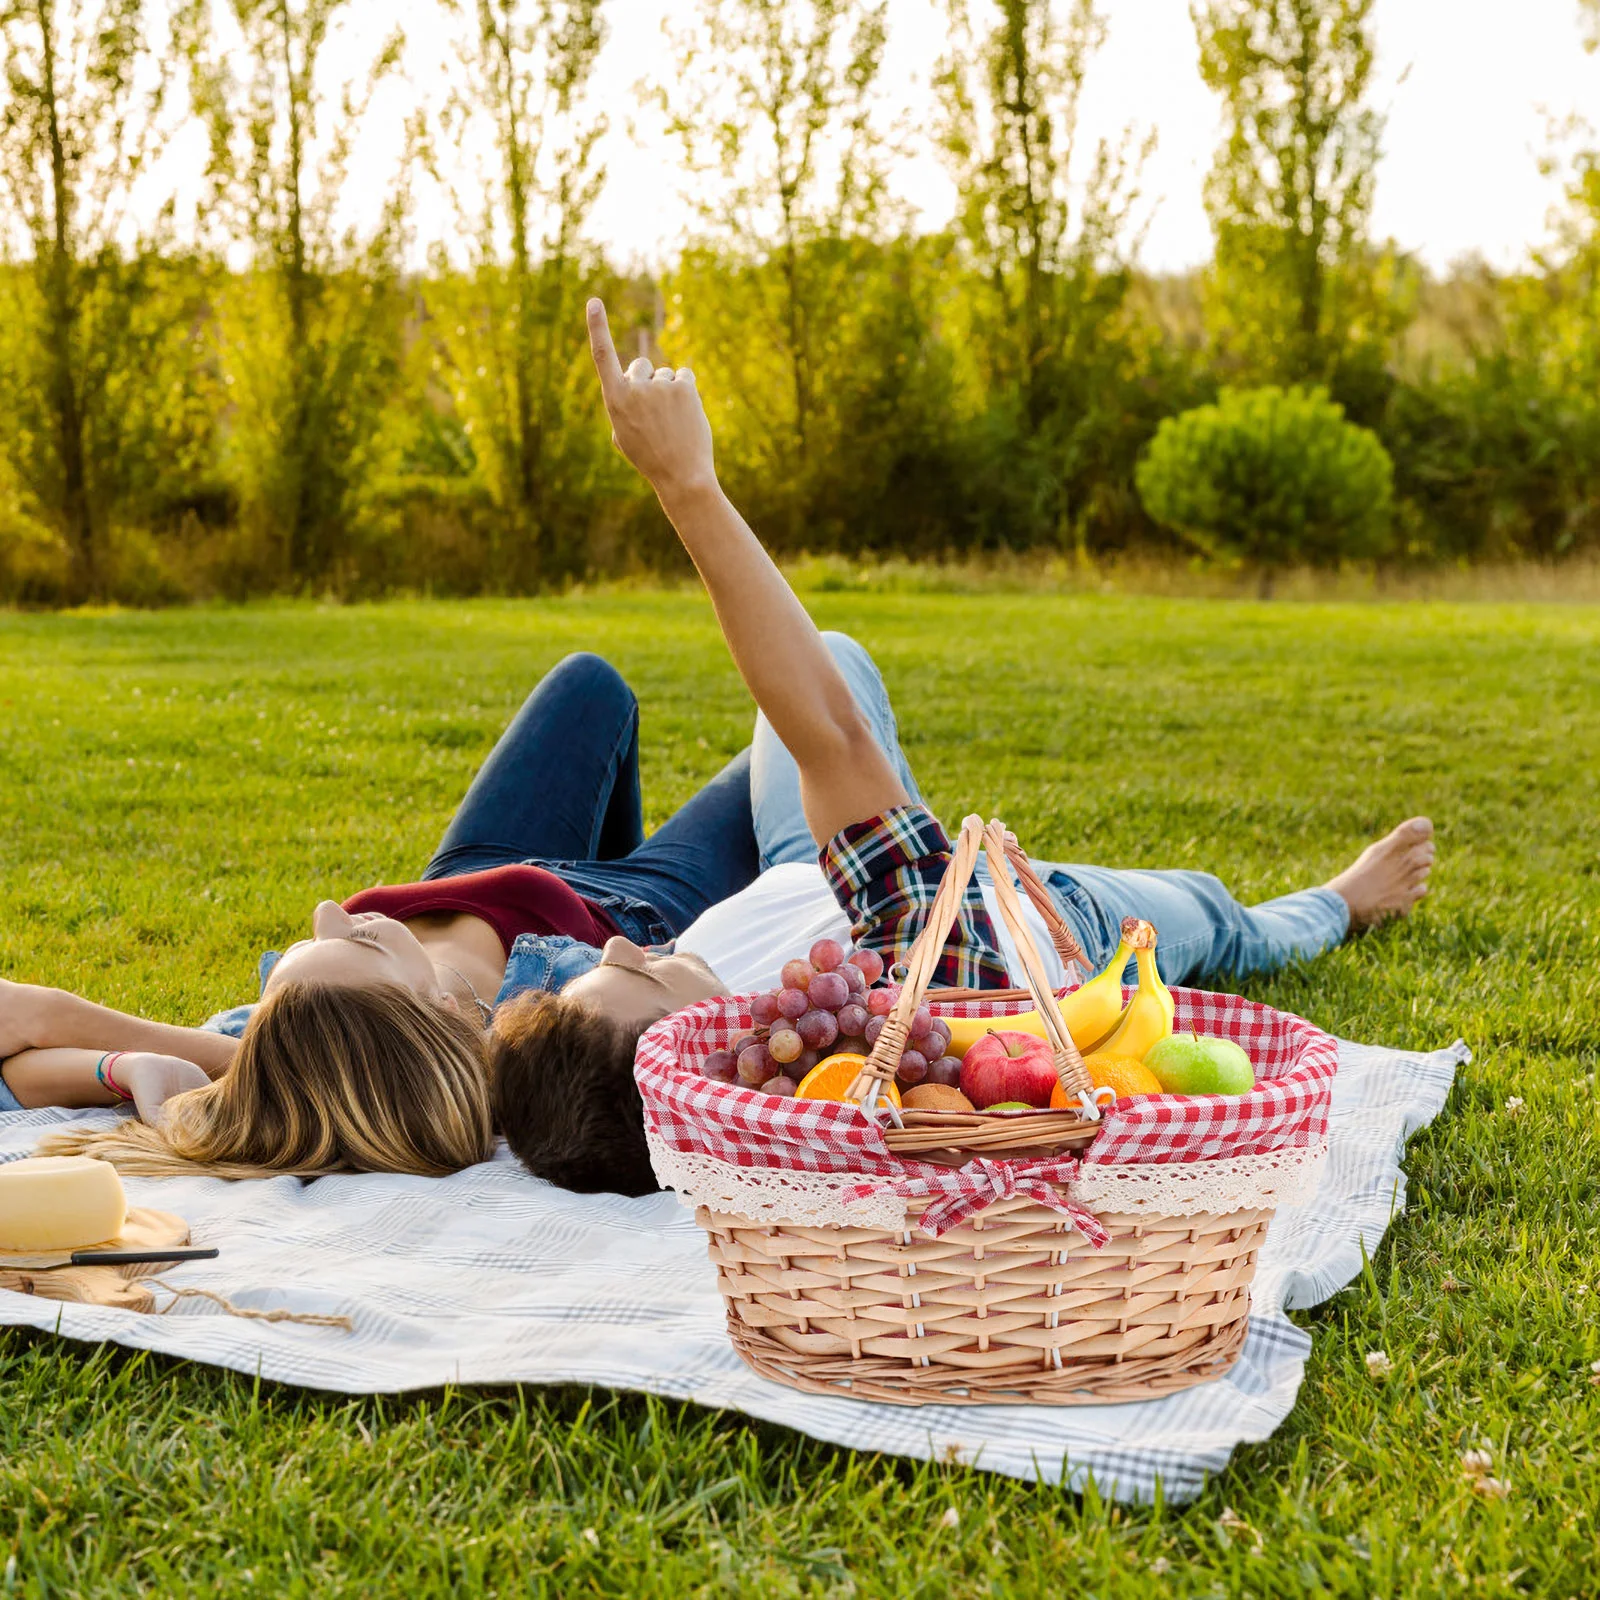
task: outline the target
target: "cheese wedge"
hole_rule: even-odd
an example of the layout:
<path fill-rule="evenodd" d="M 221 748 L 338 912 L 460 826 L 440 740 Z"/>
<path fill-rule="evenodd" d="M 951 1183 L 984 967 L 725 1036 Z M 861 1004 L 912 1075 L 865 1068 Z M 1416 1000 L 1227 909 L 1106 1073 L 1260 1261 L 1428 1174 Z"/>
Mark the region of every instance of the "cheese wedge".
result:
<path fill-rule="evenodd" d="M 0 1165 L 0 1252 L 13 1254 L 76 1249 L 117 1239 L 128 1215 L 125 1194 L 116 1169 L 106 1162 L 82 1156 L 36 1157 Z"/>

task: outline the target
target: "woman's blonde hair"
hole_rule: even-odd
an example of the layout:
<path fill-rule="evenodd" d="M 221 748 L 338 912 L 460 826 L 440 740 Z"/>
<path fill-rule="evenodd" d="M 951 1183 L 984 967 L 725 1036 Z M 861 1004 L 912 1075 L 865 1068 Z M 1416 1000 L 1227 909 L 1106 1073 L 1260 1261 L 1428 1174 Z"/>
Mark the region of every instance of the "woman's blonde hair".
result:
<path fill-rule="evenodd" d="M 110 1130 L 62 1132 L 42 1141 L 39 1153 L 86 1155 L 104 1159 L 128 1174 L 158 1176 L 205 1174 L 237 1179 L 289 1174 L 310 1177 L 346 1170 L 444 1175 L 490 1158 L 494 1141 L 487 1068 L 487 1041 L 475 1022 L 396 985 L 357 989 L 286 981 L 267 996 L 252 1017 L 233 1062 L 221 1080 L 170 1099 L 158 1125 L 129 1120 Z"/>

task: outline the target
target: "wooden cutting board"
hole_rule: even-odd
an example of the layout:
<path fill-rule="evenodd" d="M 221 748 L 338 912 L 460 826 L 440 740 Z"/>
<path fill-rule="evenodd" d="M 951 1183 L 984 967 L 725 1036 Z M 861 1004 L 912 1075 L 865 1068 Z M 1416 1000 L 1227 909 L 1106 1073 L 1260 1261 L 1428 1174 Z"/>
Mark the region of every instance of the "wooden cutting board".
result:
<path fill-rule="evenodd" d="M 151 1250 L 187 1245 L 190 1235 L 189 1225 L 180 1216 L 151 1209 L 135 1208 L 129 1211 L 121 1235 L 115 1239 L 76 1247 L 81 1250 Z M 16 1269 L 37 1270 L 70 1267 L 73 1250 L 27 1254 L 0 1253 L 0 1272 Z M 123 1275 L 143 1275 L 163 1270 L 159 1262 L 98 1269 L 115 1271 Z"/>

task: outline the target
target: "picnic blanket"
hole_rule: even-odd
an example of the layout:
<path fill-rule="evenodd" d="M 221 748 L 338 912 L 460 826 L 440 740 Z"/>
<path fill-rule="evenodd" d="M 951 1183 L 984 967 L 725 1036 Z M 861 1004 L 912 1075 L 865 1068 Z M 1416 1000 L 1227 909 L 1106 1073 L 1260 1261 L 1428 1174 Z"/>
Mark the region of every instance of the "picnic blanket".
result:
<path fill-rule="evenodd" d="M 61 1303 L 0 1290 L 0 1320 L 87 1341 L 115 1341 L 308 1387 L 349 1393 L 394 1392 L 452 1384 L 577 1383 L 651 1392 L 738 1411 L 853 1448 L 950 1461 L 1081 1490 L 1091 1474 L 1101 1494 L 1147 1503 L 1159 1479 L 1168 1500 L 1191 1500 L 1238 1444 L 1267 1439 L 1293 1407 L 1312 1342 L 1284 1313 L 1320 1304 L 1356 1277 L 1404 1201 L 1403 1143 L 1443 1107 L 1465 1046 L 1417 1055 L 1341 1042 L 1323 1180 L 1313 1202 L 1279 1211 L 1260 1261 L 1246 1347 L 1226 1378 L 1162 1399 L 1119 1406 L 896 1407 L 802 1394 L 758 1377 L 732 1353 L 702 1231 L 671 1193 L 641 1199 L 572 1195 L 527 1176 L 507 1155 L 446 1179 L 361 1175 L 232 1183 L 210 1178 L 127 1179 L 130 1202 L 177 1212 L 190 1221 L 195 1242 L 219 1246 L 220 1259 L 165 1269 L 159 1281 L 212 1291 L 238 1306 L 350 1317 L 352 1330 L 240 1320 L 202 1298 L 173 1299 L 163 1315 Z M 69 1121 L 107 1122 L 115 1113 L 42 1110 L 0 1115 L 0 1161 L 28 1155 L 45 1127 Z"/>

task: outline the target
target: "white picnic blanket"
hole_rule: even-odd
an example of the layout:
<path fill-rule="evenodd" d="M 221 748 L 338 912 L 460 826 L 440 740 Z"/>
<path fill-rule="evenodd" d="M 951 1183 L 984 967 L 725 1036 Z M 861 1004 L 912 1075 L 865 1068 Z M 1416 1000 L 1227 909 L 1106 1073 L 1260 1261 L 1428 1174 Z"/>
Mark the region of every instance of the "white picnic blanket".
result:
<path fill-rule="evenodd" d="M 570 1195 L 527 1176 L 507 1155 L 444 1180 L 365 1175 L 230 1183 L 213 1179 L 128 1180 L 129 1199 L 185 1215 L 198 1242 L 220 1246 L 220 1259 L 167 1269 L 162 1281 L 211 1290 L 242 1306 L 349 1315 L 354 1331 L 238 1320 L 201 1299 L 178 1300 L 161 1316 L 55 1303 L 0 1290 L 0 1322 L 156 1350 L 286 1382 L 338 1392 L 391 1392 L 449 1384 L 577 1383 L 646 1391 L 748 1413 L 847 1447 L 959 1462 L 1080 1489 L 1091 1474 L 1103 1495 L 1148 1502 L 1159 1477 L 1168 1500 L 1190 1500 L 1240 1443 L 1266 1439 L 1292 1410 L 1312 1341 L 1283 1314 L 1319 1303 L 1356 1277 L 1404 1199 L 1403 1142 L 1442 1109 L 1458 1063 L 1470 1058 L 1462 1044 L 1424 1056 L 1344 1043 L 1333 1098 L 1329 1161 L 1315 1202 L 1279 1212 L 1259 1264 L 1248 1341 L 1226 1378 L 1161 1400 L 1118 1406 L 896 1407 L 800 1394 L 754 1375 L 732 1352 L 702 1234 L 672 1194 L 634 1200 Z M 114 1113 L 41 1110 L 0 1116 L 0 1161 L 29 1154 L 42 1128 L 67 1121 L 108 1121 Z"/>

